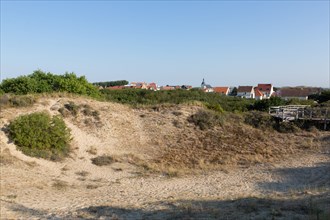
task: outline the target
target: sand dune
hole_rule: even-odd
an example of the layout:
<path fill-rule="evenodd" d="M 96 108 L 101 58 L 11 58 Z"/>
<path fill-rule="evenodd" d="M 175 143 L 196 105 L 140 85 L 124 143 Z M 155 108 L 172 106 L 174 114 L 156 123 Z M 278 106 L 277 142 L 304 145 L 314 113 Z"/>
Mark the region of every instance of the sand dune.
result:
<path fill-rule="evenodd" d="M 1 219 L 174 219 L 205 219 L 270 218 L 283 219 L 294 218 L 301 219 L 315 217 L 314 206 L 321 210 L 329 210 L 330 198 L 330 132 L 302 132 L 295 134 L 276 134 L 269 131 L 261 131 L 242 124 L 228 123 L 211 131 L 201 131 L 185 119 L 197 111 L 200 107 L 196 106 L 171 106 L 134 109 L 120 104 L 100 102 L 82 98 L 42 98 L 32 107 L 2 109 L 0 123 L 2 129 L 0 133 L 1 155 Z M 29 157 L 21 153 L 7 137 L 5 128 L 9 121 L 21 114 L 25 114 L 37 111 L 47 111 L 51 114 L 59 114 L 58 109 L 70 100 L 80 105 L 88 105 L 99 112 L 99 120 L 92 119 L 80 114 L 75 117 L 65 117 L 65 121 L 72 134 L 72 152 L 69 158 L 59 162 Z M 106 166 L 98 166 L 92 163 L 90 159 L 107 154 L 118 159 Z M 329 216 L 329 212 L 323 212 L 319 215 Z"/>

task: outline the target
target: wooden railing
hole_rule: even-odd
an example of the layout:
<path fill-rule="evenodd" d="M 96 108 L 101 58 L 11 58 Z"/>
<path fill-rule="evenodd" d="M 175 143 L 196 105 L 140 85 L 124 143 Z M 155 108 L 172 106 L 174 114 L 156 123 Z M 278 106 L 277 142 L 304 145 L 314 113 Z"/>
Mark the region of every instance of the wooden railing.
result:
<path fill-rule="evenodd" d="M 315 121 L 324 122 L 324 128 L 326 129 L 328 123 L 330 123 L 330 108 L 311 107 L 308 105 L 289 105 L 285 106 L 273 106 L 269 108 L 269 114 L 281 120 L 281 121 L 285 121 L 304 120 L 308 120 Z"/>

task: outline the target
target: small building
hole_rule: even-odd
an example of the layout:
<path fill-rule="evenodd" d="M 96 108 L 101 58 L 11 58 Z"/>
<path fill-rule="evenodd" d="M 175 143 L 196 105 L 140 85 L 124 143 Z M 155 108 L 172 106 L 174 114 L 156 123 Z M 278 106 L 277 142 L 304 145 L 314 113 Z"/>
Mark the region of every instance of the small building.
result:
<path fill-rule="evenodd" d="M 283 88 L 282 88 L 278 91 L 277 91 L 276 95 L 286 100 L 293 99 L 307 100 L 309 95 L 321 93 L 321 88 L 302 87 L 285 87 Z"/>
<path fill-rule="evenodd" d="M 147 86 L 147 89 L 150 90 L 157 91 L 158 89 L 158 87 L 156 83 L 152 82 L 153 83 L 149 83 Z"/>
<path fill-rule="evenodd" d="M 148 87 L 147 83 L 143 82 L 131 82 L 130 84 L 131 88 L 142 89 L 148 89 Z"/>
<path fill-rule="evenodd" d="M 229 91 L 229 87 L 213 87 L 214 92 L 217 93 L 225 95 L 228 95 L 230 90 Z"/>
<path fill-rule="evenodd" d="M 258 84 L 258 86 L 256 87 L 259 91 L 263 93 L 264 96 L 262 97 L 265 98 L 269 99 L 273 94 L 274 93 L 274 89 L 272 84 Z"/>
<path fill-rule="evenodd" d="M 237 90 L 237 97 L 245 98 L 250 99 L 254 99 L 255 97 L 254 89 L 253 86 L 239 86 Z"/>
<path fill-rule="evenodd" d="M 185 90 L 189 90 L 193 88 L 192 87 L 191 85 L 183 85 L 182 84 L 181 89 Z"/>
<path fill-rule="evenodd" d="M 120 90 L 126 88 L 125 86 L 109 86 L 111 87 L 107 87 L 106 89 L 113 90 Z"/>
<path fill-rule="evenodd" d="M 175 88 L 176 87 L 167 85 L 166 86 L 162 86 L 161 85 L 160 90 L 175 90 Z"/>
<path fill-rule="evenodd" d="M 263 92 L 262 92 L 256 87 L 254 88 L 255 98 L 257 100 L 261 100 L 267 97 L 266 96 Z"/>
<path fill-rule="evenodd" d="M 203 80 L 201 84 L 201 89 L 205 92 L 214 92 L 214 91 L 211 85 L 205 83 L 204 77 Z"/>

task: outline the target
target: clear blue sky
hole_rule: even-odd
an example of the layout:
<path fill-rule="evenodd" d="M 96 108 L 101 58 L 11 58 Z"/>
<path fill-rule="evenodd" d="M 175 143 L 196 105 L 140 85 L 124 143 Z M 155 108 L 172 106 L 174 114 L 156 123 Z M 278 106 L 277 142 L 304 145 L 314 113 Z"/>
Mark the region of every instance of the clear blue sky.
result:
<path fill-rule="evenodd" d="M 255 85 L 259 83 L 272 83 L 276 86 L 286 86 L 303 85 L 329 87 L 329 1 L 123 1 L 1 1 L 1 79 L 30 74 L 37 69 L 62 75 L 66 71 L 86 76 L 90 82 L 125 79 L 129 81 L 153 81 L 161 85 L 172 84 L 188 84 L 196 86 L 200 84 L 203 78 L 213 86 Z"/>

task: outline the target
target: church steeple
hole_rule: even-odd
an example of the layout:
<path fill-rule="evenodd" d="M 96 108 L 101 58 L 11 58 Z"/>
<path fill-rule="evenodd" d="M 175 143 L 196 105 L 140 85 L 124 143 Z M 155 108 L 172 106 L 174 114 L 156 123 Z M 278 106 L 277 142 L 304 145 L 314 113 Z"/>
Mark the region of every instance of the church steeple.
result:
<path fill-rule="evenodd" d="M 203 80 L 201 84 L 201 87 L 205 86 L 205 81 L 203 77 Z"/>

